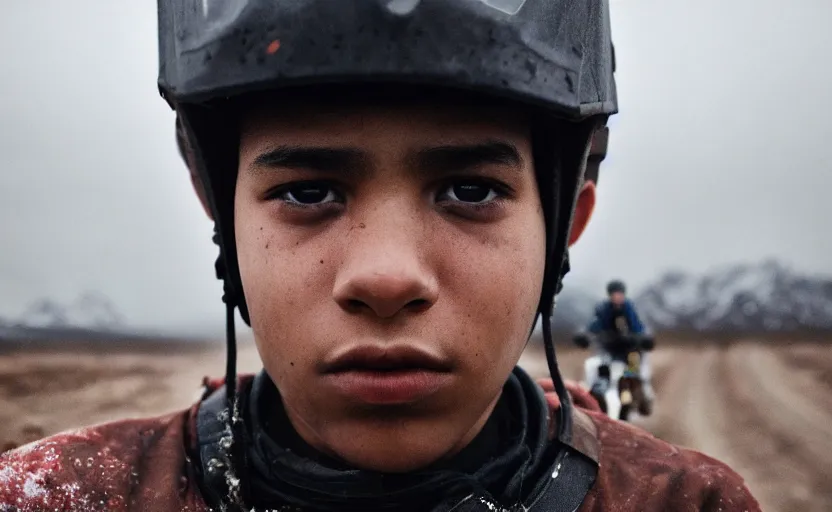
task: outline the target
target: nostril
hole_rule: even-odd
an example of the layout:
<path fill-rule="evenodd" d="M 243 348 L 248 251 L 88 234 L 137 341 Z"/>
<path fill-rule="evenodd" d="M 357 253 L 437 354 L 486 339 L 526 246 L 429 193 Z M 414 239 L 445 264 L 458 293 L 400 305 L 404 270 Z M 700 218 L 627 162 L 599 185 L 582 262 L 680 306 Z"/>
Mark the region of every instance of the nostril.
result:
<path fill-rule="evenodd" d="M 409 302 L 406 306 L 406 308 L 415 311 L 422 311 L 429 308 L 430 304 L 428 300 L 422 299 L 416 299 Z"/>
<path fill-rule="evenodd" d="M 347 302 L 347 306 L 349 310 L 354 311 L 358 311 L 362 309 L 362 308 L 369 307 L 363 301 L 356 299 L 349 299 Z"/>

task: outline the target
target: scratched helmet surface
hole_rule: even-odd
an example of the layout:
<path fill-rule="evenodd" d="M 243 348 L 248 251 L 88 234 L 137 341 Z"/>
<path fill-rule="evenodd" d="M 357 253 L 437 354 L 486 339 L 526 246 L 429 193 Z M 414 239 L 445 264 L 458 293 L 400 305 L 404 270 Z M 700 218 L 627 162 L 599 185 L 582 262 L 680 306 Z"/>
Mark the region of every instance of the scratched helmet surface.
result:
<path fill-rule="evenodd" d="M 160 87 L 170 102 L 201 102 L 218 97 L 293 85 L 356 82 L 403 82 L 433 84 L 487 92 L 538 103 L 571 119 L 616 112 L 616 98 L 612 72 L 607 0 L 243 0 L 159 0 Z"/>

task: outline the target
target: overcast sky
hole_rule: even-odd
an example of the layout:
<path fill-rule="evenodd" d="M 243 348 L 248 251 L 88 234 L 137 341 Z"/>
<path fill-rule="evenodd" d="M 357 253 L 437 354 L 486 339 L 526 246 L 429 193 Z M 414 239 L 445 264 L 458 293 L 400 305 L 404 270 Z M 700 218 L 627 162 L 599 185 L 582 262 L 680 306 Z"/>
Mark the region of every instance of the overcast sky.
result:
<path fill-rule="evenodd" d="M 636 288 L 670 267 L 700 272 L 716 265 L 776 257 L 804 272 L 832 274 L 832 201 L 832 168 L 830 114 L 832 95 L 832 2 L 826 0 L 613 0 L 613 35 L 617 50 L 620 114 L 613 120 L 610 154 L 602 169 L 599 206 L 585 237 L 574 251 L 572 285 L 598 286 L 611 276 L 622 276 Z M 212 227 L 201 211 L 175 149 L 172 114 L 157 94 L 156 2 L 100 0 L 6 2 L 0 24 L 0 43 L 3 49 L 0 106 L 0 317 L 18 316 L 31 301 L 45 296 L 68 302 L 87 289 L 109 295 L 131 326 L 189 329 L 222 325 L 221 287 L 213 278 L 214 245 L 210 242 Z"/>

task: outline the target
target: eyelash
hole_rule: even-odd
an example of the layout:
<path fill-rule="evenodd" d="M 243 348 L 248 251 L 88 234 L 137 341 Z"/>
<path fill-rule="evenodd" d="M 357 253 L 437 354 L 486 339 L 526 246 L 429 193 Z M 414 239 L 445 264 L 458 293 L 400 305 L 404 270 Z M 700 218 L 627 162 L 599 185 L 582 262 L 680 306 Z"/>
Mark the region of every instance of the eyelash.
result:
<path fill-rule="evenodd" d="M 481 177 L 474 177 L 468 178 L 460 177 L 442 182 L 437 188 L 435 204 L 449 208 L 461 208 L 478 211 L 496 207 L 503 200 L 512 196 L 512 190 L 508 185 L 494 180 Z M 310 180 L 287 183 L 268 191 L 264 198 L 268 200 L 279 200 L 291 208 L 306 209 L 329 209 L 336 205 L 343 204 L 345 195 L 340 189 L 339 185 L 333 182 L 317 180 Z M 475 185 L 489 188 L 489 194 L 492 190 L 495 197 L 486 202 L 469 202 L 458 200 L 443 200 L 437 198 L 445 194 L 451 188 L 460 185 Z M 290 201 L 283 197 L 304 187 L 326 189 L 335 196 L 335 200 L 321 203 L 304 203 L 297 201 Z"/>
<path fill-rule="evenodd" d="M 277 200 L 282 202 L 293 208 L 308 209 L 314 209 L 329 208 L 334 204 L 343 203 L 344 194 L 339 191 L 337 184 L 331 182 L 318 180 L 310 180 L 308 181 L 298 181 L 284 184 L 269 191 L 265 196 L 265 200 Z M 290 201 L 282 197 L 294 191 L 298 191 L 301 187 L 326 189 L 336 196 L 336 200 L 324 203 L 302 203 L 298 201 Z"/>

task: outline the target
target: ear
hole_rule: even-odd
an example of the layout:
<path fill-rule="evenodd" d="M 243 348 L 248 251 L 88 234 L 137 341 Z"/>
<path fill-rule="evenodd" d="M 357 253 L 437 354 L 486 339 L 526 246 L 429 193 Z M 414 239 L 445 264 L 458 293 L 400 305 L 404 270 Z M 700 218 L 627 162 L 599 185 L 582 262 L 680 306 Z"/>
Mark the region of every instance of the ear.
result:
<path fill-rule="evenodd" d="M 589 222 L 595 207 L 596 201 L 596 184 L 592 181 L 585 181 L 579 193 L 574 214 L 570 233 L 569 242 L 570 247 L 579 240 Z"/>

